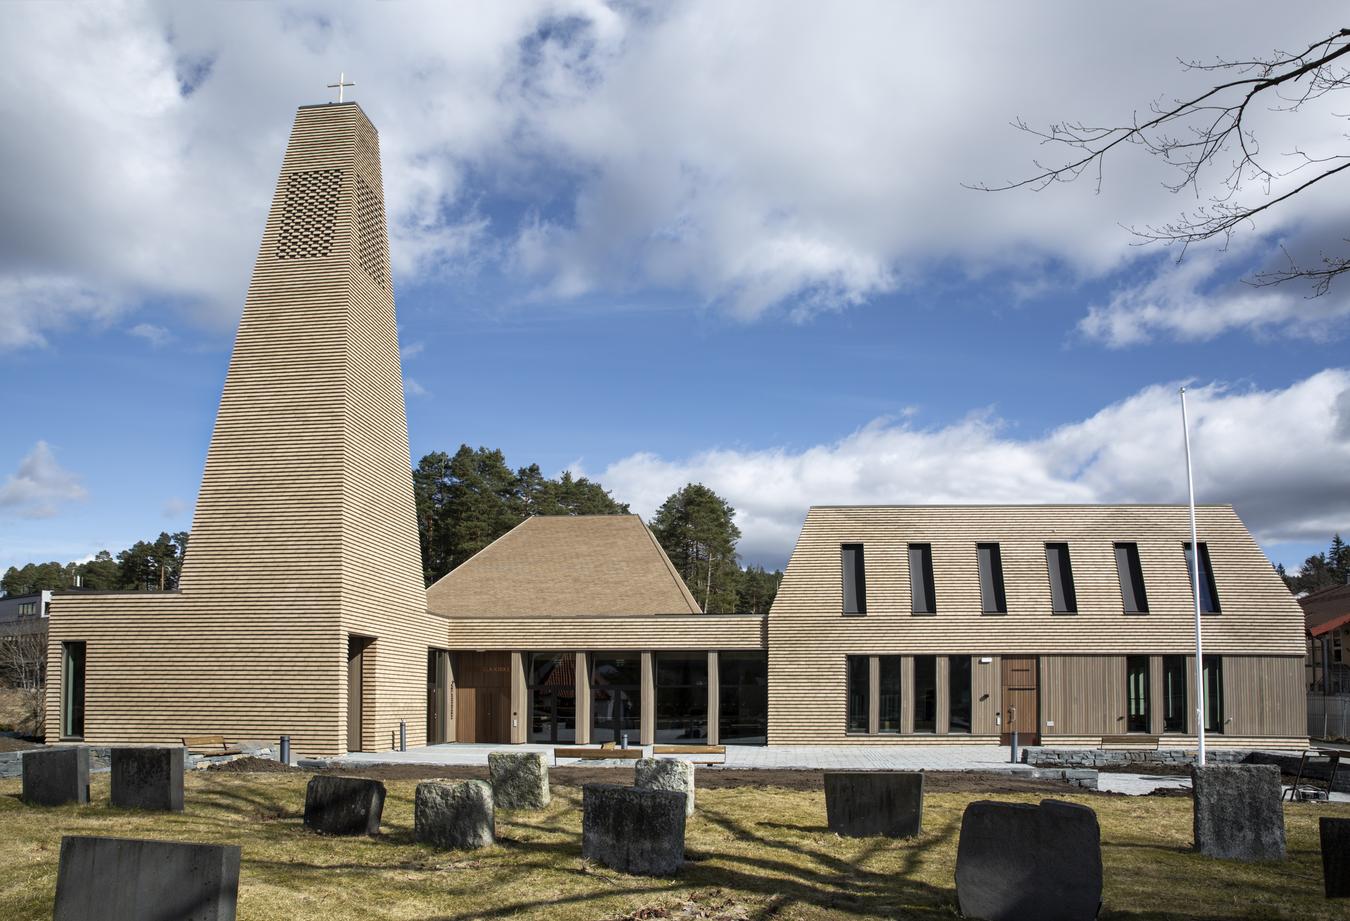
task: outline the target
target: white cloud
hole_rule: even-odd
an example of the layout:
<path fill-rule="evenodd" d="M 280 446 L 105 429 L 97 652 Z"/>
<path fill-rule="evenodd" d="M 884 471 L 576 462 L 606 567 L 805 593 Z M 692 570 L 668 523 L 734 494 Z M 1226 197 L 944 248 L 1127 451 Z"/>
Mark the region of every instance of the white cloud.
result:
<path fill-rule="evenodd" d="M 995 416 L 979 413 L 947 426 L 923 428 L 910 421 L 879 420 L 834 442 L 804 449 L 712 450 L 673 460 L 642 452 L 617 461 L 593 476 L 647 518 L 665 497 L 688 482 L 703 482 L 735 506 L 745 559 L 780 566 L 790 553 L 807 506 L 815 504 L 1138 502 L 1184 502 L 1186 493 L 1177 386 L 1166 384 L 1149 387 L 1086 418 L 1033 438 L 1013 438 Z M 1217 383 L 1187 388 L 1198 502 L 1231 503 L 1262 541 L 1325 541 L 1333 531 L 1350 532 L 1350 495 L 1345 474 L 1350 468 L 1350 369 L 1325 370 L 1283 389 L 1261 390 Z"/>
<path fill-rule="evenodd" d="M 414 379 L 410 377 L 404 377 L 404 389 L 406 395 L 416 397 L 425 397 L 430 395 L 429 391 Z"/>
<path fill-rule="evenodd" d="M 162 517 L 169 519 L 176 519 L 181 518 L 188 509 L 187 503 L 179 497 L 171 497 L 164 501 L 162 508 Z"/>
<path fill-rule="evenodd" d="M 10 475 L 0 487 L 0 511 L 7 511 L 25 518 L 42 518 L 54 516 L 62 503 L 85 499 L 87 494 L 77 475 L 61 467 L 49 445 L 41 439 L 21 461 L 16 472 Z"/>
<path fill-rule="evenodd" d="M 1006 124 L 1017 115 L 1036 125 L 1067 118 L 1126 120 L 1150 100 L 1206 79 L 1181 73 L 1174 61 L 1288 48 L 1341 24 L 1339 4 L 1304 4 L 1298 17 L 1271 17 L 1253 0 L 1215 12 L 1204 5 L 966 4 L 703 2 L 650 6 L 562 0 L 464 6 L 415 2 L 341 7 L 318 3 L 191 5 L 126 0 L 104 4 L 10 4 L 0 36 L 0 110 L 8 129 L 0 137 L 0 295 L 0 347 L 31 346 L 78 320 L 104 320 L 154 299 L 173 313 L 228 329 L 238 315 L 293 106 L 325 99 L 324 84 L 345 67 L 381 133 L 395 267 L 400 284 L 500 264 L 515 283 L 548 298 L 655 288 L 686 291 L 741 318 L 835 310 L 896 288 L 940 265 L 976 273 L 1009 268 L 1018 291 L 1036 291 L 1051 264 L 1070 282 L 1128 265 L 1140 256 L 1121 226 L 1164 222 L 1186 202 L 1159 192 L 1160 165 L 1136 150 L 1110 161 L 1100 196 L 1085 182 L 1036 194 L 971 192 L 960 183 L 1021 176 L 1041 150 Z M 1101 307 L 1084 329 L 1122 344 L 1153 335 L 1204 336 L 1203 306 L 1172 291 Z M 1242 327 L 1296 332 L 1299 322 L 1256 320 L 1265 309 L 1291 319 L 1295 306 L 1254 296 L 1225 307 Z M 1294 215 L 1322 218 L 1337 209 L 1343 185 L 1271 215 L 1263 230 L 1285 234 Z M 530 213 L 519 223 L 486 206 L 500 198 Z M 1332 137 L 1325 119 L 1299 125 L 1304 138 Z"/>
<path fill-rule="evenodd" d="M 154 348 L 160 348 L 172 341 L 173 335 L 164 327 L 149 323 L 139 323 L 132 327 L 128 331 L 130 335 L 143 339 Z"/>

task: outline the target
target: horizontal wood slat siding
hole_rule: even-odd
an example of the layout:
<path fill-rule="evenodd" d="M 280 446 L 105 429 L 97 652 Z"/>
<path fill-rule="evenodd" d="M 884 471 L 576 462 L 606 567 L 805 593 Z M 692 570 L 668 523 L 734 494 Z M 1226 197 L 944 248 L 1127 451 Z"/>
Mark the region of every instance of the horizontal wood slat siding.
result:
<path fill-rule="evenodd" d="M 1190 539 L 1187 509 L 1173 506 L 899 506 L 895 507 L 815 507 L 809 511 L 768 620 L 769 666 L 769 737 L 771 743 L 878 741 L 844 735 L 845 655 L 1025 655 L 1075 657 L 1101 655 L 1186 653 L 1194 644 L 1193 604 L 1183 546 Z M 1302 612 L 1230 506 L 1205 506 L 1198 509 L 1199 536 L 1209 547 L 1222 613 L 1205 616 L 1206 653 L 1275 657 L 1303 654 Z M 1045 554 L 1046 542 L 1068 543 L 1077 597 L 1077 614 L 1052 614 Z M 1137 543 L 1151 612 L 1125 615 L 1114 554 L 1114 542 Z M 1008 613 L 982 614 L 976 543 L 997 542 L 1001 548 Z M 932 545 L 936 615 L 912 615 L 907 545 L 912 542 Z M 866 562 L 866 615 L 842 614 L 841 544 L 863 543 Z M 995 675 L 986 678 L 977 658 L 973 671 L 976 733 L 994 731 L 986 721 L 999 711 Z M 1090 717 L 1095 726 L 1116 718 L 1115 705 L 1104 686 L 1095 702 L 1106 708 Z"/>
<path fill-rule="evenodd" d="M 54 714 L 60 711 L 60 641 L 87 641 L 86 742 L 171 742 L 186 734 L 224 734 L 227 739 L 290 736 L 298 754 L 337 754 L 346 751 L 347 634 L 373 637 L 363 669 L 363 748 L 390 748 L 401 718 L 408 721 L 410 745 L 425 739 L 426 649 L 446 644 L 445 621 L 425 612 L 407 440 L 376 134 L 360 108 L 351 104 L 301 108 L 296 117 L 261 241 L 212 435 L 178 594 L 64 595 L 53 600 L 48 700 Z M 291 175 L 341 170 L 330 245 L 305 257 L 278 257 Z M 375 194 L 380 244 L 362 261 L 358 230 L 358 177 Z M 383 285 L 366 269 L 371 255 L 385 268 Z M 322 207 L 305 215 L 311 228 L 321 217 Z"/>
<path fill-rule="evenodd" d="M 681 614 L 618 616 L 611 615 L 538 617 L 500 615 L 476 617 L 453 616 L 446 619 L 451 646 L 456 649 L 533 651 L 567 649 L 616 651 L 699 650 L 761 650 L 765 648 L 765 617 L 761 615 L 726 615 Z"/>

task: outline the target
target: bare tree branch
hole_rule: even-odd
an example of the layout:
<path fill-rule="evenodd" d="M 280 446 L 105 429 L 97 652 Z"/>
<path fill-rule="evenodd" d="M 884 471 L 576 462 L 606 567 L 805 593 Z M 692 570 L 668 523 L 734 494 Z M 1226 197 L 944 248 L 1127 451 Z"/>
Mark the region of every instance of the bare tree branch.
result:
<path fill-rule="evenodd" d="M 1342 28 L 1296 52 L 1275 52 L 1268 58 L 1181 62 L 1186 70 L 1234 74 L 1236 78 L 1216 84 L 1198 95 L 1151 105 L 1147 119 L 1136 114 L 1129 124 L 1102 128 L 1079 122 L 1056 123 L 1041 131 L 1017 119 L 1014 126 L 1046 144 L 1070 148 L 1075 154 L 1057 166 L 1034 161 L 1037 172 L 1025 178 L 997 185 L 979 184 L 966 186 L 983 191 L 1043 190 L 1053 183 L 1075 181 L 1091 168 L 1100 192 L 1105 159 L 1123 145 L 1138 145 L 1179 171 L 1178 179 L 1163 186 L 1174 193 L 1189 189 L 1201 197 L 1205 174 L 1220 169 L 1215 190 L 1205 194 L 1208 202 L 1166 224 L 1130 230 L 1144 243 L 1180 244 L 1183 250 L 1195 243 L 1220 237 L 1226 242 L 1239 227 L 1350 167 L 1350 154 L 1314 157 L 1299 149 L 1279 156 L 1294 162 L 1282 169 L 1263 151 L 1251 121 L 1251 112 L 1258 107 L 1277 112 L 1295 112 L 1311 100 L 1350 86 L 1350 28 Z M 1279 284 L 1299 278 L 1312 282 L 1314 297 L 1326 293 L 1333 278 L 1350 270 L 1350 258 L 1323 255 L 1321 266 L 1301 266 L 1290 256 L 1288 268 L 1259 273 L 1251 282 L 1260 285 Z M 1270 197 L 1272 182 L 1309 169 L 1317 173 L 1291 189 Z M 1259 196 L 1244 195 L 1253 184 L 1265 193 Z M 1231 154 L 1231 165 L 1220 161 Z"/>

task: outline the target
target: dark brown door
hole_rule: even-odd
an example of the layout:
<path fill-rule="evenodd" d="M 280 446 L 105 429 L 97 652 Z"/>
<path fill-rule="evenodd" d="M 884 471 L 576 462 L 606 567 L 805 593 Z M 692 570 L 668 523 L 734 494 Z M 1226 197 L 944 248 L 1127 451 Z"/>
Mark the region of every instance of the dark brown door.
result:
<path fill-rule="evenodd" d="M 347 750 L 351 752 L 361 751 L 363 723 L 362 712 L 364 651 L 371 641 L 367 638 L 349 635 L 348 652 Z"/>
<path fill-rule="evenodd" d="M 459 742 L 510 743 L 510 654 L 487 652 L 476 653 L 460 652 L 457 657 L 455 691 L 456 737 Z"/>
<path fill-rule="evenodd" d="M 1037 745 L 1040 741 L 1038 670 L 1038 657 L 1027 657 L 1003 656 L 1002 661 L 1002 710 L 1001 743 L 1009 744 L 1014 731 L 1018 732 L 1019 745 Z"/>

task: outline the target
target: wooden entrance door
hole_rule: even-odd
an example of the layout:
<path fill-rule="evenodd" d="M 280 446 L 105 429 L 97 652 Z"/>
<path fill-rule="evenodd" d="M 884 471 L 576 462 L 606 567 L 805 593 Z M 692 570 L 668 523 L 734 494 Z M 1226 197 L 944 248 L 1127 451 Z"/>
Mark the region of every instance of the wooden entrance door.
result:
<path fill-rule="evenodd" d="M 457 741 L 464 742 L 509 743 L 511 730 L 510 669 L 510 654 L 493 652 L 460 652 L 456 668 L 455 715 Z"/>
<path fill-rule="evenodd" d="M 363 710 L 362 703 L 364 682 L 363 680 L 365 651 L 372 641 L 368 638 L 349 634 L 348 652 L 347 691 L 348 695 L 347 710 L 347 748 L 349 752 L 362 751 L 363 725 Z"/>
<path fill-rule="evenodd" d="M 1037 745 L 1040 741 L 1038 670 L 1038 658 L 1033 656 L 1003 656 L 1002 661 L 1002 710 L 1001 743 L 1006 744 L 1010 743 L 1013 731 L 1018 731 L 1019 745 Z"/>

